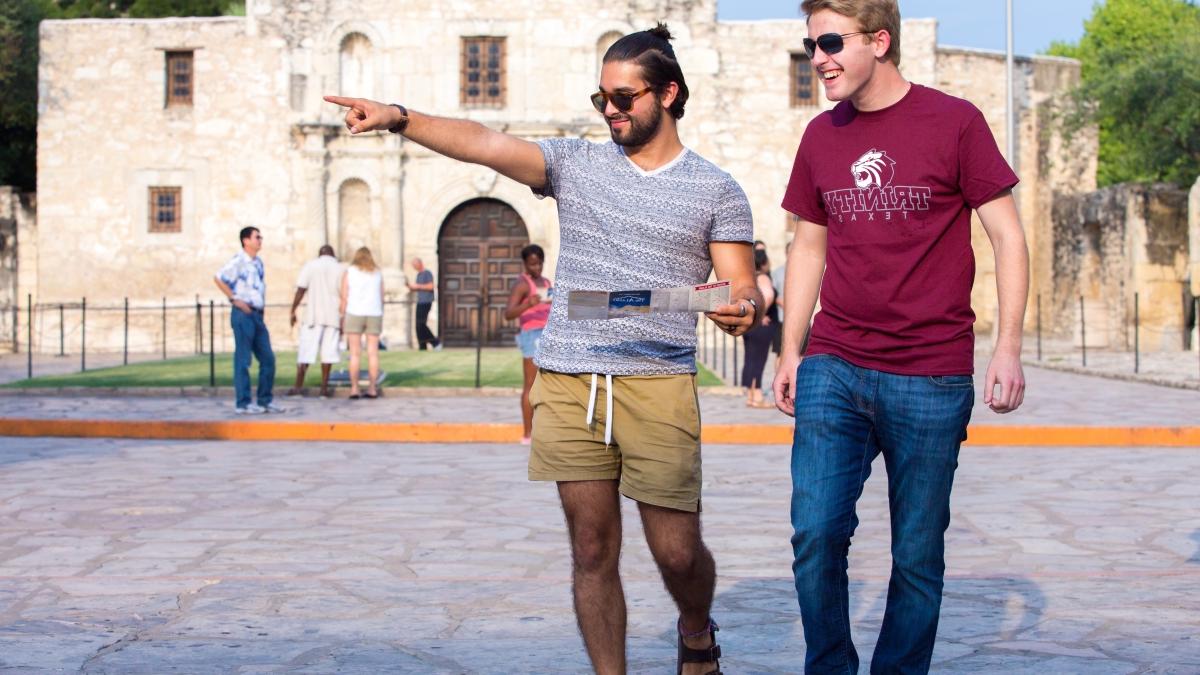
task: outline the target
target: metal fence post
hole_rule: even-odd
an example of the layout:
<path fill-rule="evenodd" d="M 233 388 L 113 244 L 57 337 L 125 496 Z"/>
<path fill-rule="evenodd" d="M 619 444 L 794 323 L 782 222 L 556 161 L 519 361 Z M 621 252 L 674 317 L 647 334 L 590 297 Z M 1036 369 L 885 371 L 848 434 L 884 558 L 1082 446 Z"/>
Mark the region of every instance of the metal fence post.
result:
<path fill-rule="evenodd" d="M 475 388 L 481 388 L 481 355 L 483 340 L 486 289 L 481 289 L 479 304 L 476 320 L 476 340 L 477 344 L 476 357 L 475 380 Z"/>
<path fill-rule="evenodd" d="M 1040 293 L 1037 296 L 1036 332 L 1037 330 L 1037 360 L 1042 361 L 1042 324 L 1041 319 L 1042 315 L 1041 304 L 1042 297 Z"/>
<path fill-rule="evenodd" d="M 32 345 L 33 333 L 32 329 L 33 323 L 32 319 L 33 313 L 32 295 L 27 293 L 27 375 L 28 379 L 32 379 L 32 369 L 33 343 Z"/>
<path fill-rule="evenodd" d="M 1084 305 L 1084 299 L 1082 295 L 1079 298 L 1080 323 L 1081 329 L 1082 366 L 1087 367 L 1086 332 L 1086 323 Z"/>
<path fill-rule="evenodd" d="M 1136 375 L 1140 370 L 1140 328 L 1139 305 L 1139 294 L 1135 291 L 1134 300 L 1134 324 L 1135 331 L 1134 338 L 1135 366 L 1134 371 Z"/>
<path fill-rule="evenodd" d="M 210 299 L 209 306 L 209 345 L 210 367 L 210 386 L 215 388 L 216 384 L 215 379 L 215 350 L 214 346 L 215 326 L 215 305 L 214 301 Z"/>
<path fill-rule="evenodd" d="M 81 372 L 86 371 L 86 297 L 83 297 L 81 301 Z"/>
<path fill-rule="evenodd" d="M 738 375 L 739 371 L 738 356 L 738 348 L 739 338 L 735 336 L 732 337 L 733 347 L 733 354 L 732 358 L 733 362 L 732 366 L 733 376 L 733 386 L 738 386 Z"/>
<path fill-rule="evenodd" d="M 196 317 L 196 330 L 195 334 L 196 340 L 195 353 L 199 354 L 203 354 L 203 333 L 202 310 L 201 304 L 197 295 L 195 303 Z"/>
<path fill-rule="evenodd" d="M 167 326 L 166 322 L 167 306 L 167 302 L 165 297 L 163 297 L 162 302 L 162 357 L 165 361 L 167 357 Z"/>
<path fill-rule="evenodd" d="M 123 364 L 128 366 L 128 348 L 129 326 L 129 301 L 127 296 L 124 299 L 123 324 Z"/>
<path fill-rule="evenodd" d="M 722 331 L 721 336 L 721 378 L 723 382 L 727 382 L 727 360 L 728 334 L 724 331 Z"/>
<path fill-rule="evenodd" d="M 65 334 L 64 323 L 65 319 L 64 308 L 64 304 L 60 302 L 59 307 L 60 341 L 60 350 L 59 355 L 60 357 L 65 356 Z"/>

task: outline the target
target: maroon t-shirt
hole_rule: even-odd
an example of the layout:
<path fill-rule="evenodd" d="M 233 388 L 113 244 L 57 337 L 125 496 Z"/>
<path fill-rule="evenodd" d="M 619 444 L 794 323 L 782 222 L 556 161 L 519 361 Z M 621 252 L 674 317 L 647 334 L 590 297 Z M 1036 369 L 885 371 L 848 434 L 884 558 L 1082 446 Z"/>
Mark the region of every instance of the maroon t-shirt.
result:
<path fill-rule="evenodd" d="M 952 375 L 973 373 L 974 317 L 969 301 L 975 268 L 971 239 L 971 211 L 1016 185 L 1018 178 L 1004 160 L 981 112 L 969 102 L 914 83 L 902 100 L 880 111 L 860 112 L 847 100 L 814 119 L 804 132 L 782 207 L 803 219 L 828 228 L 826 266 L 820 294 L 821 308 L 814 319 L 807 354 L 833 354 L 861 367 L 903 375 Z"/>

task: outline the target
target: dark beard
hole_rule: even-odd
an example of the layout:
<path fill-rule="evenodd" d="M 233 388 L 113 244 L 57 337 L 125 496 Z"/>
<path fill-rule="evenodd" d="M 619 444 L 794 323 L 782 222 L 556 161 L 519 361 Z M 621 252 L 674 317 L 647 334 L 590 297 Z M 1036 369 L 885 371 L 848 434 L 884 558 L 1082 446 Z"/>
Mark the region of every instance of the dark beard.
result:
<path fill-rule="evenodd" d="M 650 119 L 643 122 L 631 115 L 627 115 L 630 122 L 628 129 L 623 137 L 618 137 L 617 132 L 610 127 L 610 134 L 614 143 L 626 147 L 635 147 L 647 144 L 659 132 L 665 112 L 661 106 L 656 106 L 657 114 Z"/>

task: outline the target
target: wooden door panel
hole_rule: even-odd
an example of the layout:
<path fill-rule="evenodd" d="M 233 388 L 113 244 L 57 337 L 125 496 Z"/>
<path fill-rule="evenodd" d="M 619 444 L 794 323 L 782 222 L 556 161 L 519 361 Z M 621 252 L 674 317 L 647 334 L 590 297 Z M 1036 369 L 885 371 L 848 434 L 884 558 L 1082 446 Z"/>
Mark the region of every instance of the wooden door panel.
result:
<path fill-rule="evenodd" d="M 482 291 L 487 304 L 482 316 L 485 344 L 491 346 L 511 346 L 519 327 L 516 321 L 505 321 L 503 314 L 509 292 L 524 270 L 519 255 L 522 248 L 529 243 L 527 230 L 519 215 L 508 205 L 497 200 L 482 199 L 464 203 L 451 214 L 443 225 L 438 244 L 440 277 L 439 282 L 439 312 L 443 319 L 439 327 L 442 340 L 449 345 L 474 345 L 477 339 L 476 328 Z"/>

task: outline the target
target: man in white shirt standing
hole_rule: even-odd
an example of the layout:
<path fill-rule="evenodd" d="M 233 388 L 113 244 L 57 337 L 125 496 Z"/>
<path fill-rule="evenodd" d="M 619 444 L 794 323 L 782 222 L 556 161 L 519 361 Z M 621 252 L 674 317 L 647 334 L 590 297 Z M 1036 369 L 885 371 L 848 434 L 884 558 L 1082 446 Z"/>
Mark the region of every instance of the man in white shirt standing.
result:
<path fill-rule="evenodd" d="M 320 396 L 324 399 L 333 395 L 328 383 L 332 366 L 340 361 L 339 343 L 340 339 L 339 315 L 340 283 L 346 268 L 336 259 L 333 247 L 327 244 L 319 248 L 319 257 L 304 264 L 299 276 L 290 314 L 290 325 L 294 327 L 297 323 L 297 311 L 303 298 L 308 297 L 300 327 L 296 378 L 294 386 L 285 394 L 289 396 L 300 396 L 308 367 L 320 356 L 321 368 Z"/>

